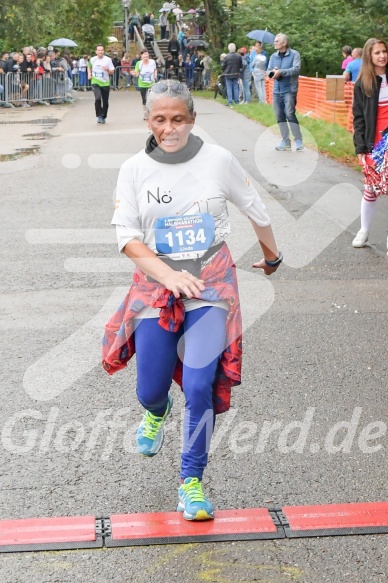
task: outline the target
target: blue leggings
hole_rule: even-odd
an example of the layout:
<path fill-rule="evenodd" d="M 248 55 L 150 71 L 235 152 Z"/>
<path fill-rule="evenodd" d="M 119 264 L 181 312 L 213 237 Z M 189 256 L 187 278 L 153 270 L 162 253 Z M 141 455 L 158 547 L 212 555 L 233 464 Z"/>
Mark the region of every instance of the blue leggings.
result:
<path fill-rule="evenodd" d="M 186 401 L 185 406 L 183 438 L 183 449 L 181 459 L 181 478 L 194 477 L 201 479 L 208 460 L 208 453 L 215 420 L 212 395 L 214 382 L 220 356 L 225 348 L 227 310 L 216 307 L 206 307 L 186 312 L 183 324 L 176 333 L 167 331 L 160 327 L 156 318 L 142 320 L 137 326 L 134 334 L 137 368 L 137 394 L 140 404 L 155 415 L 162 416 L 166 410 L 168 394 L 178 357 L 183 361 L 183 389 Z"/>

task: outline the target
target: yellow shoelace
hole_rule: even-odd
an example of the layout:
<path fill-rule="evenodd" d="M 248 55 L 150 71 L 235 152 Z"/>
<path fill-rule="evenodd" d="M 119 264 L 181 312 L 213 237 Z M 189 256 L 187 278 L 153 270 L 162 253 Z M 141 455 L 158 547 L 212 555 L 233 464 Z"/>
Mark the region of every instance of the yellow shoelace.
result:
<path fill-rule="evenodd" d="M 181 484 L 191 503 L 192 502 L 203 502 L 205 499 L 202 489 L 202 485 L 198 478 L 194 478 L 187 484 Z"/>

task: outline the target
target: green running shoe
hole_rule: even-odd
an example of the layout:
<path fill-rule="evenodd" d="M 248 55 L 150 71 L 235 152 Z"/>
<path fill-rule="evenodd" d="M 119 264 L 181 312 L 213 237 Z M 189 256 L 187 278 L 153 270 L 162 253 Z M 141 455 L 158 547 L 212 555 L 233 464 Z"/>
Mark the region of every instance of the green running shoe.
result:
<path fill-rule="evenodd" d="M 157 454 L 160 450 L 163 444 L 164 438 L 164 431 L 163 426 L 166 419 L 170 413 L 173 405 L 173 400 L 169 394 L 166 411 L 162 417 L 155 416 L 150 412 L 148 411 L 144 414 L 143 419 L 136 433 L 136 440 L 138 452 L 147 457 L 151 457 Z"/>
<path fill-rule="evenodd" d="M 178 489 L 179 501 L 177 510 L 183 512 L 183 519 L 197 521 L 214 519 L 214 509 L 212 504 L 205 496 L 202 490 L 202 484 L 197 477 L 187 477 Z"/>

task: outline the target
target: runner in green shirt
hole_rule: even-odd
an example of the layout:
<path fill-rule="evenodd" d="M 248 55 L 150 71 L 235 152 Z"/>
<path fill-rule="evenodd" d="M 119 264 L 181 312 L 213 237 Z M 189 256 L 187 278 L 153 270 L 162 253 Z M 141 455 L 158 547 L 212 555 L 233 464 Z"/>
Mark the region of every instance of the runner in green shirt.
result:
<path fill-rule="evenodd" d="M 138 85 L 141 95 L 143 107 L 144 109 L 145 107 L 147 91 L 156 81 L 157 77 L 157 66 L 154 60 L 149 58 L 149 54 L 147 49 L 143 49 L 141 52 L 141 60 L 136 63 L 135 70 L 131 73 L 138 78 Z"/>
<path fill-rule="evenodd" d="M 104 124 L 106 119 L 109 105 L 109 99 L 110 83 L 109 76 L 114 73 L 114 67 L 111 58 L 110 58 L 104 54 L 104 45 L 97 45 L 96 50 L 96 56 L 89 59 L 88 66 L 88 77 L 91 83 L 95 98 L 95 107 L 97 122 L 98 123 Z"/>

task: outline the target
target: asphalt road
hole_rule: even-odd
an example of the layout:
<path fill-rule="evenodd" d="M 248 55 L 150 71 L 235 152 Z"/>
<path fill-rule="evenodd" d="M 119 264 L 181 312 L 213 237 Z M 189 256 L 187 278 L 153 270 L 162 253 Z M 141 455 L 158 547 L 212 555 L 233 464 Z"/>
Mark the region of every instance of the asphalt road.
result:
<path fill-rule="evenodd" d="M 151 461 L 137 456 L 132 439 L 142 412 L 135 398 L 134 364 L 110 378 L 98 365 L 103 324 L 120 303 L 130 282 L 130 263 L 118 255 L 111 221 L 116 178 L 121 161 L 142 148 L 148 134 L 138 93 L 111 93 L 111 106 L 106 126 L 96 125 L 91 94 L 85 93 L 75 104 L 19 111 L 0 110 L 1 154 L 0 171 L 1 311 L 1 429 L 0 519 L 160 511 L 175 510 L 183 400 L 176 385 L 173 389 L 175 404 L 162 452 Z M 285 262 L 269 281 L 250 268 L 261 256 L 244 217 L 231 208 L 233 231 L 229 242 L 238 266 L 245 326 L 243 384 L 234 391 L 232 410 L 218 419 L 210 462 L 204 479 L 205 489 L 217 509 L 377 501 L 388 501 L 386 458 L 387 445 L 387 260 L 386 253 L 387 201 L 381 199 L 369 247 L 355 251 L 350 244 L 358 227 L 361 175 L 311 152 L 274 152 L 277 136 L 217 102 L 197 100 L 197 133 L 232 150 L 251 175 L 266 202 Z M 137 583 L 212 582 L 385 583 L 388 579 L 388 534 L 289 540 L 176 545 L 0 555 L 0 580 L 4 583 L 133 582 Z M 16 148 L 32 148 L 36 152 L 25 156 Z"/>

